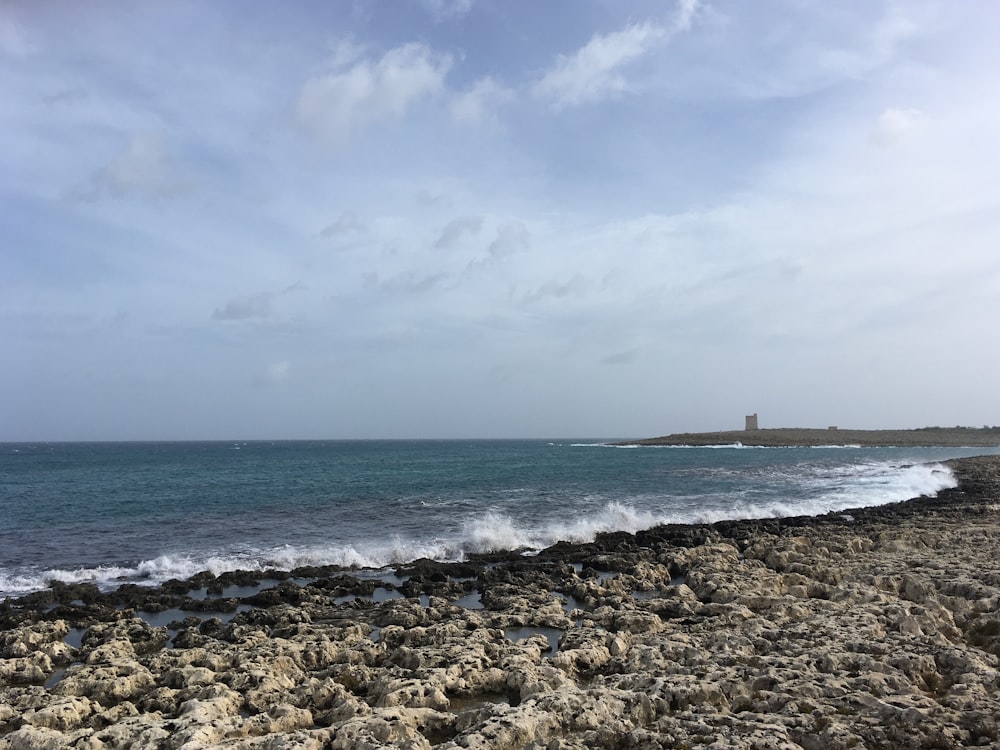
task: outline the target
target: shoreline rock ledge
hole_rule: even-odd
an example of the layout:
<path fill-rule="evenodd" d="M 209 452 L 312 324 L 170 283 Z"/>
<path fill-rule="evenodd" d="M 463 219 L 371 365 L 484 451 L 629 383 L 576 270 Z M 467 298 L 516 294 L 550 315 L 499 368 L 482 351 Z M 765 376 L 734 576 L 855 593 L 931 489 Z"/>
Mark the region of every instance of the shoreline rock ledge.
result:
<path fill-rule="evenodd" d="M 89 586 L 64 586 L 0 604 L 0 750 L 27 748 L 349 748 L 582 750 L 586 748 L 760 748 L 791 749 L 1000 747 L 1000 456 L 951 461 L 960 485 L 931 498 L 822 516 L 660 527 L 636 534 L 606 534 L 589 544 L 558 544 L 535 556 L 497 555 L 452 565 L 421 561 L 376 578 L 371 572 L 331 569 L 198 576 L 154 589 L 127 587 L 104 594 Z"/>

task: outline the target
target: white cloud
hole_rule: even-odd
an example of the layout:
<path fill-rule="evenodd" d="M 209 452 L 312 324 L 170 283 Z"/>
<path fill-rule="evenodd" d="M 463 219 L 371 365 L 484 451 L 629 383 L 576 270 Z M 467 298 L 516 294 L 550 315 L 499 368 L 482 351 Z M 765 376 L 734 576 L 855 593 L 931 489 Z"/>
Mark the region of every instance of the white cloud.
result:
<path fill-rule="evenodd" d="M 476 216 L 469 216 L 456 219 L 448 223 L 442 230 L 441 234 L 433 246 L 438 249 L 444 249 L 452 246 L 465 235 L 478 234 L 482 227 L 483 223 L 482 217 Z"/>
<path fill-rule="evenodd" d="M 674 19 L 674 29 L 678 31 L 689 31 L 692 25 L 694 18 L 697 14 L 701 5 L 700 0 L 678 0 L 678 5 L 677 12 Z"/>
<path fill-rule="evenodd" d="M 345 68 L 364 57 L 368 49 L 365 45 L 357 42 L 355 38 L 348 36 L 331 42 L 329 46 L 329 58 L 326 63 L 331 71 Z"/>
<path fill-rule="evenodd" d="M 488 251 L 491 258 L 498 259 L 508 257 L 519 251 L 527 250 L 529 246 L 529 233 L 527 228 L 522 222 L 513 221 L 499 225 L 496 238 L 489 246 Z"/>
<path fill-rule="evenodd" d="M 216 308 L 211 316 L 213 320 L 228 321 L 249 320 L 270 318 L 273 312 L 272 303 L 276 298 L 283 298 L 287 300 L 290 295 L 295 295 L 307 291 L 308 287 L 302 281 L 298 281 L 278 291 L 265 291 L 241 296 L 228 301 L 224 307 Z"/>
<path fill-rule="evenodd" d="M 23 25 L 14 15 L 11 8 L 0 9 L 0 53 L 16 58 L 25 57 L 37 51 L 37 45 L 28 33 Z"/>
<path fill-rule="evenodd" d="M 450 56 L 437 54 L 424 44 L 410 43 L 391 50 L 375 63 L 365 59 L 344 70 L 343 56 L 335 53 L 334 71 L 311 79 L 303 85 L 296 106 L 296 115 L 300 123 L 321 136 L 334 140 L 344 140 L 353 132 L 367 124 L 385 119 L 398 118 L 420 99 L 437 94 L 442 90 L 444 78 L 451 65 Z"/>
<path fill-rule="evenodd" d="M 462 16 L 468 13 L 473 7 L 473 0 L 422 0 L 422 4 L 427 11 L 439 22 Z"/>
<path fill-rule="evenodd" d="M 882 112 L 878 119 L 875 127 L 871 134 L 871 140 L 881 146 L 891 146 L 906 138 L 909 133 L 919 126 L 922 115 L 919 109 L 902 109 L 890 108 Z"/>
<path fill-rule="evenodd" d="M 604 356 L 600 358 L 600 363 L 607 365 L 627 365 L 634 362 L 639 353 L 638 349 L 631 349 Z"/>
<path fill-rule="evenodd" d="M 439 286 L 447 280 L 447 275 L 441 272 L 426 274 L 417 274 L 413 272 L 408 272 L 386 279 L 380 278 L 378 274 L 371 273 L 365 275 L 365 282 L 367 286 L 391 293 L 419 293 L 429 291 Z"/>
<path fill-rule="evenodd" d="M 42 99 L 47 105 L 54 106 L 67 106 L 79 104 L 86 102 L 90 95 L 85 89 L 79 88 L 66 88 L 43 96 Z"/>
<path fill-rule="evenodd" d="M 445 193 L 424 188 L 416 191 L 413 197 L 418 204 L 423 208 L 427 209 L 440 208 L 450 206 L 452 201 L 451 197 Z"/>
<path fill-rule="evenodd" d="M 583 296 L 587 291 L 590 285 L 581 274 L 576 274 L 566 282 L 548 281 L 535 290 L 525 295 L 524 302 L 530 304 L 547 299 L 560 300 L 566 298 Z"/>
<path fill-rule="evenodd" d="M 913 36 L 920 26 L 910 14 L 919 14 L 920 10 L 916 4 L 909 6 L 905 4 L 889 3 L 885 13 L 872 24 L 871 28 L 857 39 L 853 39 L 851 35 L 846 35 L 837 46 L 822 50 L 816 56 L 818 61 L 836 74 L 853 78 L 860 78 L 891 60 L 901 42 Z"/>
<path fill-rule="evenodd" d="M 348 234 L 364 232 L 366 228 L 354 212 L 347 211 L 341 214 L 338 219 L 321 230 L 320 235 L 326 238 Z"/>
<path fill-rule="evenodd" d="M 275 385 L 289 379 L 291 372 L 291 364 L 287 361 L 279 361 L 268 364 L 261 373 L 255 377 L 255 383 L 259 385 Z"/>
<path fill-rule="evenodd" d="M 212 315 L 212 320 L 237 320 L 260 319 L 269 317 L 271 313 L 271 300 L 273 295 L 267 292 L 243 296 L 230 301 L 223 308 L 216 308 Z"/>
<path fill-rule="evenodd" d="M 755 99 L 787 98 L 808 95 L 837 85 L 872 81 L 878 72 L 891 66 L 901 58 L 902 43 L 926 30 L 928 23 L 919 21 L 926 8 L 917 3 L 812 4 L 791 2 L 782 4 L 780 14 L 759 14 L 752 5 L 730 5 L 724 14 L 713 7 L 714 31 L 725 40 L 725 53 L 708 62 L 708 69 L 718 68 L 718 72 L 706 78 L 703 85 L 730 87 L 741 95 Z"/>
<path fill-rule="evenodd" d="M 585 104 L 620 95 L 629 89 L 629 84 L 619 72 L 620 68 L 637 59 L 647 52 L 652 46 L 666 35 L 665 29 L 649 23 L 630 26 L 620 31 L 604 35 L 596 35 L 583 47 L 571 56 L 559 56 L 555 65 L 536 84 L 533 89 L 534 95 L 550 100 L 555 108 Z"/>
<path fill-rule="evenodd" d="M 453 98 L 450 107 L 451 116 L 458 123 L 473 125 L 488 124 L 498 124 L 498 108 L 514 100 L 514 92 L 492 77 L 487 76 L 477 81 L 472 87 Z"/>
<path fill-rule="evenodd" d="M 79 200 L 93 201 L 105 196 L 119 198 L 131 195 L 138 195 L 152 199 L 157 199 L 175 196 L 187 190 L 189 185 L 177 175 L 169 157 L 163 137 L 157 134 L 133 134 L 124 150 L 107 166 L 96 172 L 87 183 L 72 190 L 69 197 Z"/>

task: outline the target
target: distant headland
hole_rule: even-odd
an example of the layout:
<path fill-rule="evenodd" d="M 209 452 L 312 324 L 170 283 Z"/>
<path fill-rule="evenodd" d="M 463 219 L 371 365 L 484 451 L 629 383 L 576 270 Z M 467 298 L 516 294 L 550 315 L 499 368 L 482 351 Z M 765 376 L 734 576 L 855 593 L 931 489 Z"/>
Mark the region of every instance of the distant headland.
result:
<path fill-rule="evenodd" d="M 1000 447 L 1000 426 L 978 428 L 968 427 L 929 427 L 901 430 L 859 430 L 834 427 L 822 428 L 764 428 L 710 432 L 672 434 L 664 436 L 622 442 L 618 445 L 658 446 L 683 445 L 695 446 L 723 445 L 739 443 L 746 446 L 794 447 L 798 446 L 851 445 L 870 447 L 901 446 Z"/>

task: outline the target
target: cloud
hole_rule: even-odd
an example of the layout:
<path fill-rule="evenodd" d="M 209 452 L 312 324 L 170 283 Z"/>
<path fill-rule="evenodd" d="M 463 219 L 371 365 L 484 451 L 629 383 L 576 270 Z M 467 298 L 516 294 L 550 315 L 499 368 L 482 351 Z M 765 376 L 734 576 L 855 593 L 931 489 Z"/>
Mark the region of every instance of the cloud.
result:
<path fill-rule="evenodd" d="M 492 77 L 487 76 L 478 80 L 472 87 L 462 93 L 455 96 L 450 104 L 450 113 L 455 122 L 468 125 L 498 124 L 498 108 L 514 100 L 514 92 L 500 83 Z"/>
<path fill-rule="evenodd" d="M 628 350 L 601 357 L 600 362 L 606 365 L 622 365 L 631 364 L 636 358 L 639 352 L 639 349 L 630 349 Z"/>
<path fill-rule="evenodd" d="M 551 100 L 553 106 L 558 109 L 585 104 L 620 95 L 629 89 L 629 85 L 623 76 L 618 72 L 620 68 L 644 55 L 652 46 L 666 35 L 666 29 L 649 23 L 627 27 L 623 30 L 605 35 L 596 35 L 572 56 L 559 56 L 555 65 L 533 86 L 533 93 L 537 96 Z"/>
<path fill-rule="evenodd" d="M 749 4 L 731 4 L 723 13 L 717 8 L 705 8 L 705 17 L 713 16 L 713 32 L 725 40 L 725 52 L 709 62 L 709 69 L 718 69 L 701 85 L 729 87 L 740 96 L 756 99 L 785 99 L 810 95 L 843 83 L 873 82 L 880 71 L 893 67 L 905 52 L 903 42 L 921 33 L 931 21 L 920 23 L 919 19 L 930 7 L 915 3 L 884 3 L 834 4 L 783 3 L 781 13 L 773 17 L 759 13 Z"/>
<path fill-rule="evenodd" d="M 211 316 L 213 320 L 226 321 L 261 319 L 269 318 L 272 314 L 272 301 L 277 297 L 303 292 L 307 290 L 307 286 L 300 281 L 296 282 L 276 292 L 268 291 L 245 295 L 229 301 L 224 307 L 216 308 Z"/>
<path fill-rule="evenodd" d="M 224 321 L 258 319 L 268 318 L 271 314 L 271 300 L 274 294 L 266 292 L 243 296 L 230 301 L 222 308 L 216 308 L 212 315 L 212 319 Z"/>
<path fill-rule="evenodd" d="M 360 221 L 355 213 L 347 211 L 341 214 L 336 221 L 326 227 L 320 232 L 320 236 L 328 238 L 347 234 L 364 232 L 366 228 L 364 224 Z"/>
<path fill-rule="evenodd" d="M 582 275 L 576 274 L 569 280 L 565 282 L 548 281 L 534 291 L 525 295 L 524 301 L 530 304 L 548 298 L 560 299 L 584 294 L 588 287 L 588 282 Z"/>
<path fill-rule="evenodd" d="M 26 57 L 37 51 L 38 47 L 19 20 L 15 18 L 11 8 L 0 10 L 0 53 L 16 58 Z"/>
<path fill-rule="evenodd" d="M 443 229 L 437 241 L 435 242 L 434 247 L 438 249 L 445 249 L 454 245 L 462 236 L 478 234 L 482 227 L 483 221 L 482 217 L 474 216 L 468 216 L 456 219 L 448 223 Z"/>
<path fill-rule="evenodd" d="M 254 380 L 257 385 L 275 385 L 288 379 L 291 372 L 291 364 L 287 361 L 279 361 L 268 364 L 262 372 L 258 373 Z"/>
<path fill-rule="evenodd" d="M 442 90 L 444 78 L 451 66 L 451 57 L 436 53 L 424 44 L 410 43 L 391 50 L 375 63 L 363 59 L 347 69 L 345 61 L 352 56 L 334 52 L 333 72 L 309 80 L 303 86 L 296 104 L 296 116 L 301 125 L 330 140 L 345 140 L 355 131 L 370 123 L 399 117 L 421 98 L 435 95 Z"/>
<path fill-rule="evenodd" d="M 498 259 L 507 257 L 515 253 L 529 248 L 529 233 L 527 228 L 522 222 L 512 221 L 499 226 L 496 239 L 489 246 L 488 251 L 491 258 Z"/>
<path fill-rule="evenodd" d="M 67 105 L 74 105 L 82 103 L 89 99 L 89 94 L 84 88 L 66 88 L 51 94 L 43 95 L 42 99 L 45 104 L 50 106 Z"/>
<path fill-rule="evenodd" d="M 920 125 L 922 114 L 919 109 L 900 109 L 890 108 L 882 112 L 870 137 L 871 141 L 881 146 L 891 146 L 905 139 L 907 135 Z"/>
<path fill-rule="evenodd" d="M 674 29 L 678 31 L 688 31 L 691 27 L 695 16 L 698 12 L 701 4 L 700 0 L 678 0 L 678 8 L 674 20 Z"/>
<path fill-rule="evenodd" d="M 447 279 L 447 274 L 440 272 L 423 275 L 411 271 L 386 279 L 381 279 L 377 273 L 371 273 L 365 274 L 364 278 L 366 285 L 384 292 L 405 294 L 426 292 L 438 286 Z"/>
<path fill-rule="evenodd" d="M 130 139 L 125 149 L 107 166 L 96 172 L 87 183 L 69 192 L 71 199 L 92 202 L 106 196 L 118 198 L 134 195 L 155 199 L 173 197 L 187 190 L 188 185 L 175 174 L 162 136 L 155 134 L 135 134 Z"/>
<path fill-rule="evenodd" d="M 441 208 L 450 206 L 452 202 L 451 197 L 445 193 L 434 191 L 427 189 L 419 189 L 414 194 L 414 200 L 423 208 Z"/>
<path fill-rule="evenodd" d="M 441 22 L 462 16 L 468 13 L 473 7 L 473 0 L 422 0 L 422 4 L 427 11 L 436 21 Z"/>
<path fill-rule="evenodd" d="M 839 75 L 852 78 L 861 78 L 892 59 L 901 42 L 913 36 L 920 27 L 910 14 L 920 15 L 919 5 L 915 4 L 911 7 L 906 4 L 889 3 L 881 17 L 855 39 L 849 33 L 840 45 L 813 51 L 817 60 Z"/>

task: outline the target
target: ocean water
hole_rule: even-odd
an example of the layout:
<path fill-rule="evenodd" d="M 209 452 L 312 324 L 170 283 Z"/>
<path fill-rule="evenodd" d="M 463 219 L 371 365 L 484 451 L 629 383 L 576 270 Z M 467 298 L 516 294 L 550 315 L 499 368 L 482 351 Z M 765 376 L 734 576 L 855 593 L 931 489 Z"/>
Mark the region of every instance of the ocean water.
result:
<path fill-rule="evenodd" d="M 470 553 L 509 549 L 536 550 L 560 540 L 587 541 L 600 531 L 635 531 L 662 523 L 811 514 L 902 500 L 954 486 L 954 478 L 939 460 L 1000 451 L 977 448 L 739 448 L 616 448 L 602 441 L 534 441 L 346 441 L 0 444 L 0 598 L 40 590 L 51 580 L 93 582 L 107 590 L 125 582 L 151 584 L 204 571 L 290 569 L 303 565 L 386 566 L 424 557 L 455 561 Z"/>

